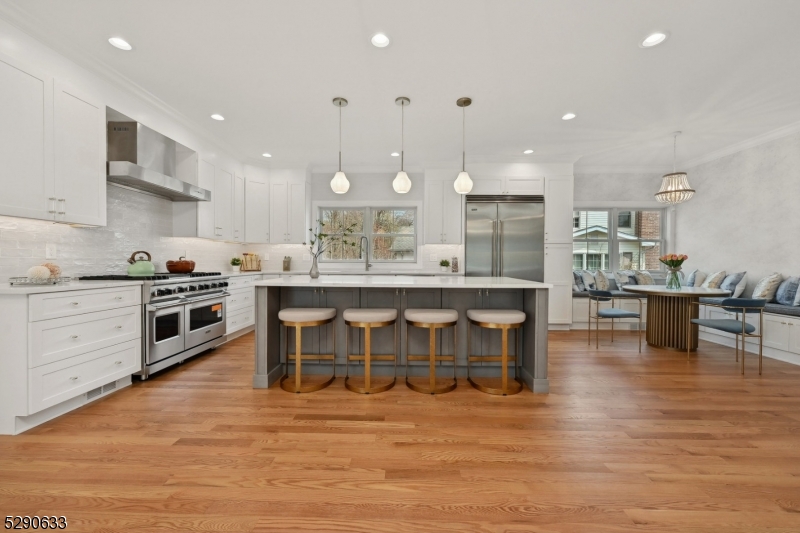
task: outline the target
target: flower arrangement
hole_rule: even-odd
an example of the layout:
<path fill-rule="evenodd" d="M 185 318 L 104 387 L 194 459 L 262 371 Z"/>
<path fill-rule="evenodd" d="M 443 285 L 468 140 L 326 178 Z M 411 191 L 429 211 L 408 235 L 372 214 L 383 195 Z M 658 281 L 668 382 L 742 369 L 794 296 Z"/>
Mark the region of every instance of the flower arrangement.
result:
<path fill-rule="evenodd" d="M 669 271 L 666 282 L 666 288 L 672 290 L 681 290 L 682 280 L 681 265 L 688 259 L 688 255 L 682 254 L 667 254 L 659 257 L 659 261 L 665 265 L 666 265 Z"/>
<path fill-rule="evenodd" d="M 312 228 L 308 228 L 311 233 L 311 237 L 308 245 L 310 253 L 312 257 L 312 265 L 309 274 L 312 279 L 319 278 L 319 273 L 317 261 L 320 256 L 331 246 L 332 242 L 328 238 L 330 235 L 321 231 L 322 222 L 317 220 L 317 228 L 316 233 Z M 342 229 L 341 235 L 342 237 L 341 242 L 343 246 L 355 247 L 360 246 L 360 241 L 358 244 L 354 241 L 349 240 L 346 238 L 353 234 L 356 225 L 355 223 Z M 305 241 L 303 244 L 306 245 Z"/>

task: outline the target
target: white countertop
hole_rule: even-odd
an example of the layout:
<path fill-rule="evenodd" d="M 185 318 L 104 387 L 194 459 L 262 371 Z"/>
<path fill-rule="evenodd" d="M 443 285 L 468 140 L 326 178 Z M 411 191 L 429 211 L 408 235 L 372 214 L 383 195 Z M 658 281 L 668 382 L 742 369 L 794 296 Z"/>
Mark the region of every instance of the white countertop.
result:
<path fill-rule="evenodd" d="M 462 288 L 469 289 L 473 288 L 504 289 L 549 289 L 554 287 L 550 284 L 504 277 L 430 276 L 396 275 L 392 276 L 380 275 L 322 275 L 314 281 L 307 275 L 298 275 L 254 282 L 255 287 L 281 286 L 292 287 L 340 287 L 344 286 L 359 287 L 392 288 Z"/>
<path fill-rule="evenodd" d="M 97 289 L 137 285 L 141 286 L 143 281 L 72 281 L 68 283 L 56 285 L 27 285 L 13 286 L 8 283 L 4 283 L 0 284 L 0 295 L 9 295 L 32 294 Z"/>
<path fill-rule="evenodd" d="M 408 276 L 464 276 L 463 272 L 445 272 L 430 270 L 394 270 L 390 271 L 372 270 L 367 273 L 362 270 L 332 270 L 330 271 L 321 271 L 320 275 L 355 276 L 362 276 L 366 275 L 375 276 L 397 276 L 401 275 Z M 274 270 L 263 270 L 259 272 L 222 272 L 222 275 L 233 277 L 238 276 L 267 275 L 297 275 L 301 276 L 308 275 L 308 269 L 294 269 L 290 271 Z"/>

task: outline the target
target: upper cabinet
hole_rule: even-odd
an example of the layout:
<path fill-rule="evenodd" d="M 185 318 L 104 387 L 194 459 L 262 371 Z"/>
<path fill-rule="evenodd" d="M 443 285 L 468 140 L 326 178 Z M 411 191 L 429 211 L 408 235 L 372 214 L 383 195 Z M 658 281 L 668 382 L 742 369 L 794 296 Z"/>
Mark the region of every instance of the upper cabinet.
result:
<path fill-rule="evenodd" d="M 544 177 L 538 176 L 530 177 L 507 177 L 485 178 L 475 178 L 473 181 L 473 188 L 470 194 L 473 195 L 543 195 L 545 191 Z"/>
<path fill-rule="evenodd" d="M 105 202 L 105 105 L 66 86 L 45 73 L 4 56 L 0 56 L 0 167 L 3 171 L 0 175 L 0 214 L 78 224 L 106 225 Z"/>
<path fill-rule="evenodd" d="M 269 184 L 266 178 L 255 178 L 247 177 L 245 181 L 245 241 L 249 243 L 270 243 L 269 227 L 270 217 Z"/>
<path fill-rule="evenodd" d="M 238 174 L 234 174 L 233 183 L 233 241 L 242 242 L 245 240 L 245 178 Z"/>
<path fill-rule="evenodd" d="M 573 231 L 573 177 L 555 177 L 546 179 L 545 196 L 545 243 L 571 243 Z"/>
<path fill-rule="evenodd" d="M 424 236 L 425 244 L 460 244 L 462 240 L 462 213 L 463 197 L 454 190 L 452 181 L 425 180 L 424 205 L 425 212 L 424 221 Z"/>
<path fill-rule="evenodd" d="M 214 194 L 212 198 L 214 205 L 214 236 L 219 240 L 233 240 L 234 233 L 233 228 L 233 174 L 221 168 L 216 168 Z"/>
<path fill-rule="evenodd" d="M 303 181 L 290 181 L 276 180 L 271 184 L 269 197 L 270 203 L 270 243 L 301 244 L 306 240 L 307 225 L 306 218 L 307 184 Z"/>
<path fill-rule="evenodd" d="M 106 114 L 105 105 L 65 84 L 56 81 L 54 88 L 54 162 L 56 209 L 56 221 L 69 223 L 106 226 Z"/>

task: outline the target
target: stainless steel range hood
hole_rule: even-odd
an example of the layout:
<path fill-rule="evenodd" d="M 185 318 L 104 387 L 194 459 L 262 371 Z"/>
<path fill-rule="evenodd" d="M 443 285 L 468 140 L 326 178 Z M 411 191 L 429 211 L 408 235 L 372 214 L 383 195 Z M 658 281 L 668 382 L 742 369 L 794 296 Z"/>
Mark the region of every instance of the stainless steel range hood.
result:
<path fill-rule="evenodd" d="M 211 201 L 211 192 L 176 177 L 181 166 L 191 168 L 192 160 L 196 162 L 196 153 L 187 149 L 173 140 L 137 122 L 108 122 L 108 150 L 107 177 L 108 181 L 177 201 Z"/>

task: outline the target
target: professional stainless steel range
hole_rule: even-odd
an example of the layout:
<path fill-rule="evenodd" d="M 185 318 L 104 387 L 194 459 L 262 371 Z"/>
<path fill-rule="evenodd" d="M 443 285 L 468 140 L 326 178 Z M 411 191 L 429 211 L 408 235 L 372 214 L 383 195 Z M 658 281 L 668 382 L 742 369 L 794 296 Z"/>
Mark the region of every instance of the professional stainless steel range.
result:
<path fill-rule="evenodd" d="M 186 274 L 158 274 L 146 277 L 113 276 L 83 276 L 79 278 L 84 281 L 101 280 L 143 280 L 143 357 L 142 370 L 136 374 L 145 380 L 151 374 L 221 344 L 226 333 L 226 302 L 228 277 L 218 272 Z"/>

